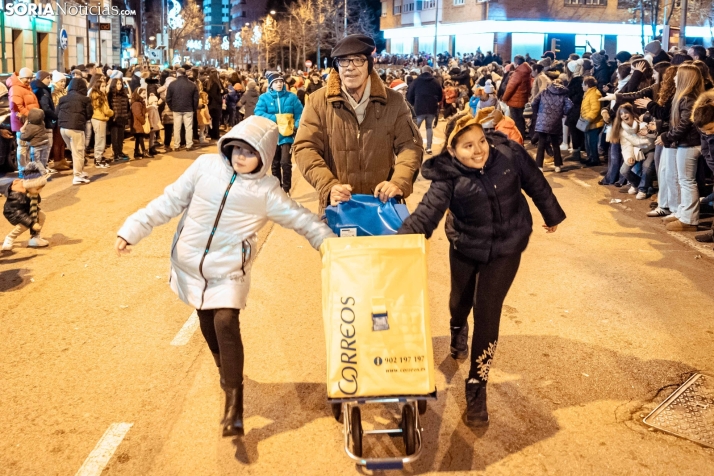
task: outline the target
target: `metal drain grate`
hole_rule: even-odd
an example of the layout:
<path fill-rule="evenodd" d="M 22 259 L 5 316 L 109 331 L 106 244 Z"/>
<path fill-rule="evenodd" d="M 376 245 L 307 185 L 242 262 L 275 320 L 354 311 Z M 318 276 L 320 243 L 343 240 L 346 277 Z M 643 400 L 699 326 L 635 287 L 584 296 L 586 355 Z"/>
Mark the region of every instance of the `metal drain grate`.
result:
<path fill-rule="evenodd" d="M 645 424 L 666 432 L 698 443 L 708 447 L 714 448 L 714 378 L 698 373 L 691 377 L 643 420 Z"/>

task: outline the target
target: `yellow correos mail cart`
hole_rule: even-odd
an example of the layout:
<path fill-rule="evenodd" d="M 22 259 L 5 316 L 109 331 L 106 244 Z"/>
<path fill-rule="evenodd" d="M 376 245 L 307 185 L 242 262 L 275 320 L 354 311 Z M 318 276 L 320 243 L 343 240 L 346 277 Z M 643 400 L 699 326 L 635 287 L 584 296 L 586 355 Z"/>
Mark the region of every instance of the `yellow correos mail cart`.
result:
<path fill-rule="evenodd" d="M 327 352 L 327 389 L 336 419 L 345 416 L 345 450 L 350 457 L 372 469 L 399 467 L 417 458 L 421 447 L 421 439 L 418 415 L 426 410 L 426 399 L 436 397 L 427 287 L 426 241 L 423 235 L 393 235 L 327 239 L 323 245 L 322 296 Z M 361 430 L 360 403 L 403 402 L 401 428 L 396 430 L 377 430 L 381 433 L 402 433 L 408 458 L 362 459 L 362 435 L 372 433 Z"/>

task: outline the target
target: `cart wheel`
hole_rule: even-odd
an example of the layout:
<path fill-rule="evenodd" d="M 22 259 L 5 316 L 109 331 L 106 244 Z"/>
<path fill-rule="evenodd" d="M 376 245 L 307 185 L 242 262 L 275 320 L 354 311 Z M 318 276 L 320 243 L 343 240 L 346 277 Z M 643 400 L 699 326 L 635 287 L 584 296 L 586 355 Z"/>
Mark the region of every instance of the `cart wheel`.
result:
<path fill-rule="evenodd" d="M 402 423 L 403 437 L 406 450 L 406 455 L 409 456 L 415 453 L 416 449 L 416 437 L 415 433 L 416 429 L 416 422 L 414 410 L 411 404 L 405 404 L 402 409 Z"/>
<path fill-rule="evenodd" d="M 351 409 L 350 419 L 351 421 L 351 435 L 353 447 L 353 454 L 358 457 L 362 457 L 362 434 L 363 434 L 361 422 L 361 412 L 359 406 L 353 406 Z"/>
<path fill-rule="evenodd" d="M 336 421 L 340 422 L 342 419 L 342 404 L 340 403 L 332 403 L 331 406 L 332 413 Z"/>
<path fill-rule="evenodd" d="M 417 403 L 418 411 L 420 415 L 422 415 L 426 413 L 427 409 L 427 401 L 425 400 L 418 400 Z"/>

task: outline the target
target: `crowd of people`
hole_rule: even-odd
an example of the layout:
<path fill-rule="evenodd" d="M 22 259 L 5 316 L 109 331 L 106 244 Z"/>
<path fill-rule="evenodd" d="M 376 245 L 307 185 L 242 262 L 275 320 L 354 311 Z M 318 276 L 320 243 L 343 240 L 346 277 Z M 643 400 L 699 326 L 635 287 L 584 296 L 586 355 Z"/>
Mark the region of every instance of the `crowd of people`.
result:
<path fill-rule="evenodd" d="M 446 211 L 451 271 L 451 354 L 458 360 L 469 355 L 467 317 L 471 309 L 480 332 L 472 334 L 470 375 L 466 381 L 467 423 L 478 426 L 488 421 L 486 386 L 497 343 L 502 304 L 516 274 L 533 228 L 525 191 L 543 215 L 545 232 L 554 233 L 566 217 L 546 180 L 546 155 L 553 157 L 553 172 L 563 173 L 564 157 L 590 167 L 608 164 L 599 184 L 616 186 L 640 199 L 658 197 L 648 216 L 664 218 L 667 230 L 692 231 L 699 225 L 700 202 L 712 203 L 710 178 L 714 165 L 714 55 L 701 47 L 665 52 L 657 40 L 647 45 L 644 56 L 619 51 L 612 59 L 603 51 L 572 55 L 564 62 L 548 51 L 538 60 L 519 55 L 504 63 L 498 55 L 438 55 L 436 64 L 427 56 L 416 56 L 384 66 L 395 58 L 374 57 L 375 42 L 364 35 L 349 35 L 333 48 L 333 67 L 325 71 L 257 72 L 175 65 L 163 70 L 150 66 L 121 69 L 82 64 L 68 73 L 22 70 L 7 78 L 8 91 L 0 87 L 1 159 L 16 154 L 19 178 L 0 191 L 8 197 L 4 214 L 15 227 L 2 247 L 10 251 L 18 234 L 30 229 L 32 246 L 48 246 L 39 236 L 45 218 L 39 209 L 41 188 L 56 170 L 73 168 L 73 185 L 89 183 L 84 167 L 91 154 L 98 169 L 128 160 L 142 160 L 163 153 L 212 144 L 218 153 L 202 155 L 163 195 L 129 218 L 118 234 L 116 251 L 123 254 L 158 226 L 185 212 L 194 194 L 201 197 L 201 205 L 189 208 L 190 226 L 212 231 L 206 244 L 201 233 L 178 234 L 172 253 L 172 287 L 187 304 L 197 309 L 202 331 L 219 367 L 226 398 L 223 432 L 227 436 L 242 433 L 243 397 L 243 350 L 238 321 L 246 300 L 256 231 L 270 219 L 304 234 L 315 248 L 333 232 L 290 198 L 293 160 L 318 195 L 320 211 L 350 199 L 353 194 L 371 194 L 383 201 L 410 196 L 419 172 L 432 181 L 429 191 L 399 232 L 431 235 Z M 433 152 L 434 126 L 445 120 L 445 147 Z M 135 144 L 132 158 L 123 152 L 127 127 Z M 714 241 L 710 231 L 697 236 L 700 241 Z M 218 224 L 225 206 L 233 212 Z M 426 131 L 425 145 L 420 132 L 422 123 Z M 234 251 L 239 260 L 226 259 Z"/>
<path fill-rule="evenodd" d="M 557 60 L 554 52 L 546 51 L 539 60 L 519 55 L 501 65 L 498 61 L 484 62 L 482 57 L 439 57 L 435 68 L 429 55 L 410 55 L 400 64 L 380 69 L 380 76 L 395 89 L 404 91 L 417 125 L 426 124 L 426 152 L 431 155 L 432 129 L 438 120 L 457 120 L 466 115 L 472 116 L 487 129 L 495 129 L 529 149 L 535 149 L 535 160 L 541 171 L 548 171 L 546 155 L 552 157 L 554 173 L 564 172 L 564 160 L 578 162 L 587 167 L 608 166 L 599 184 L 616 187 L 638 200 L 652 199 L 651 209 L 646 216 L 662 218 L 669 231 L 697 231 L 701 207 L 714 201 L 711 191 L 711 177 L 714 166 L 709 144 L 714 127 L 714 49 L 695 46 L 681 51 L 674 47 L 667 53 L 656 39 L 646 46 L 644 55 L 622 51 L 611 57 L 604 51 L 591 50 L 580 55 L 571 53 L 567 60 Z M 714 242 L 711 230 L 695 236 L 699 241 Z"/>

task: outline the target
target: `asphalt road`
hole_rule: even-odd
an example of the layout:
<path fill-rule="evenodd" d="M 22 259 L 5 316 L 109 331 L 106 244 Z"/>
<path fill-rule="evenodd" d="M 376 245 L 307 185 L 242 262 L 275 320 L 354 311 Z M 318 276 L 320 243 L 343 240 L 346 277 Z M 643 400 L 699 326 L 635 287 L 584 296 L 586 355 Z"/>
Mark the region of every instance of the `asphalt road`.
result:
<path fill-rule="evenodd" d="M 112 249 L 116 231 L 127 216 L 155 197 L 188 167 L 198 153 L 179 153 L 98 170 L 89 168 L 92 184 L 72 187 L 69 174 L 54 177 L 42 195 L 49 249 L 26 249 L 26 234 L 12 252 L 0 256 L 0 459 L 0 475 L 35 475 L 112 474 L 118 475 L 359 474 L 342 449 L 342 426 L 331 417 L 325 394 L 325 351 L 320 304 L 320 257 L 302 237 L 277 226 L 263 229 L 248 308 L 240 316 L 246 350 L 246 436 L 235 439 L 221 439 L 219 425 L 223 405 L 216 367 L 199 331 L 191 332 L 191 310 L 168 289 L 168 254 L 176 221 L 156 230 L 127 257 L 117 258 Z M 448 243 L 441 228 L 429 246 L 429 288 L 438 396 L 423 418 L 425 450 L 420 460 L 403 470 L 409 474 L 603 474 L 714 474 L 714 451 L 647 428 L 641 418 L 695 370 L 714 373 L 713 262 L 712 246 L 695 246 L 691 234 L 667 233 L 658 220 L 644 218 L 648 202 L 609 203 L 612 198 L 632 199 L 597 185 L 598 173 L 566 162 L 566 174 L 545 172 L 569 218 L 552 236 L 541 231 L 542 220 L 533 207 L 535 231 L 504 307 L 499 344 L 489 384 L 490 427 L 473 432 L 462 421 L 467 363 L 457 364 L 448 354 Z M 365 455 L 397 455 L 403 451 L 402 441 L 385 437 L 365 440 Z M 363 416 L 365 428 L 382 427 L 396 420 L 396 407 L 376 407 Z M 317 205 L 314 189 L 298 177 L 292 197 L 315 211 Z M 413 209 L 429 185 L 421 179 L 408 203 Z M 2 220 L 1 234 L 12 227 Z"/>

